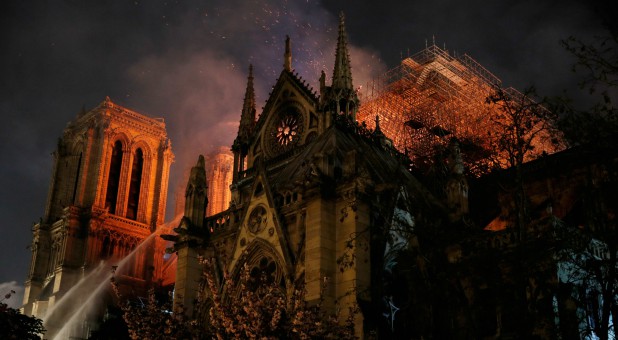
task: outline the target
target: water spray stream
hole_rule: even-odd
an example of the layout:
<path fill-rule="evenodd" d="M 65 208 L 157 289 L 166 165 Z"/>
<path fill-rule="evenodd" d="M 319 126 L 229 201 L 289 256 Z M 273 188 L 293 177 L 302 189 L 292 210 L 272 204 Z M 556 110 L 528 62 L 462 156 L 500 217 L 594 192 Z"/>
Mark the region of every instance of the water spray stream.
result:
<path fill-rule="evenodd" d="M 163 225 L 147 237 L 125 257 L 117 263 L 109 261 L 103 261 L 90 273 L 81 279 L 49 310 L 44 319 L 44 325 L 49 329 L 60 329 L 54 334 L 48 334 L 51 339 L 58 340 L 68 339 L 76 335 L 86 335 L 89 330 L 86 321 L 100 315 L 100 311 L 104 306 L 101 305 L 104 293 L 109 291 L 111 278 L 114 274 L 111 267 L 115 265 L 115 273 L 123 273 L 132 262 L 133 258 L 143 249 L 152 243 L 154 239 L 163 233 L 168 232 L 171 227 L 177 226 L 180 220 L 180 215 L 173 220 Z"/>
<path fill-rule="evenodd" d="M 105 275 L 109 273 L 109 264 L 105 261 L 101 261 L 98 266 L 91 271 L 67 291 L 62 298 L 58 301 L 47 311 L 43 320 L 45 322 L 53 316 L 58 313 L 62 314 L 61 311 L 66 311 L 67 308 L 70 308 L 69 303 L 70 305 L 71 299 L 69 298 L 63 298 L 69 296 L 81 296 L 88 293 L 87 287 L 92 285 L 88 283 L 100 282 Z"/>

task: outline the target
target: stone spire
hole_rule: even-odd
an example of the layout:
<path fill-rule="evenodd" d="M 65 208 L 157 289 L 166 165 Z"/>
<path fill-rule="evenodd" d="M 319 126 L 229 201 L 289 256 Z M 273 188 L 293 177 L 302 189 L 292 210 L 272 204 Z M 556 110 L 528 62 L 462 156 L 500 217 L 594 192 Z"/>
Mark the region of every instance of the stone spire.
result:
<path fill-rule="evenodd" d="M 321 131 L 323 131 L 331 125 L 333 119 L 338 115 L 345 115 L 350 117 L 354 122 L 356 119 L 356 112 L 360 104 L 357 94 L 353 86 L 349 55 L 347 48 L 347 36 L 345 30 L 345 22 L 343 12 L 340 16 L 339 28 L 333 73 L 332 86 L 325 86 L 324 75 L 320 76 L 320 105 L 326 114 L 324 118 Z"/>
<path fill-rule="evenodd" d="M 205 215 L 206 207 L 208 203 L 207 192 L 207 187 L 205 165 L 205 161 L 203 155 L 200 155 L 196 165 L 191 169 L 191 173 L 187 185 L 185 195 L 185 204 L 184 215 L 195 227 L 202 227 Z"/>
<path fill-rule="evenodd" d="M 290 38 L 287 34 L 286 37 L 285 45 L 284 62 L 284 69 L 291 72 L 292 68 L 292 62 L 291 45 Z"/>
<path fill-rule="evenodd" d="M 350 64 L 350 60 L 347 47 L 347 35 L 345 29 L 345 17 L 342 11 L 340 14 L 339 29 L 336 52 L 332 83 L 332 88 L 336 90 L 344 89 L 353 90 L 351 69 Z"/>
<path fill-rule="evenodd" d="M 253 67 L 250 63 L 249 68 L 249 72 L 246 90 L 244 99 L 243 106 L 239 128 L 238 135 L 239 142 L 243 143 L 247 143 L 250 136 L 253 131 L 253 129 L 255 122 L 256 111 L 255 106 L 255 98 L 253 70 Z"/>
<path fill-rule="evenodd" d="M 245 162 L 248 151 L 250 140 L 255 124 L 256 109 L 255 108 L 255 95 L 253 81 L 253 67 L 250 65 L 247 85 L 240 122 L 238 134 L 232 146 L 232 150 L 234 154 L 234 159 L 233 182 L 236 182 L 239 173 L 245 170 Z"/>

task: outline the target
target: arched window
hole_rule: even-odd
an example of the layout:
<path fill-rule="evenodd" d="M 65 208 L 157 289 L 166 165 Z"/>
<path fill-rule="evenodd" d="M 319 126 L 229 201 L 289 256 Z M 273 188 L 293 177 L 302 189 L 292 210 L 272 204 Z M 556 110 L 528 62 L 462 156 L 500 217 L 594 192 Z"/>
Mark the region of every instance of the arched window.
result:
<path fill-rule="evenodd" d="M 130 186 L 129 190 L 127 212 L 126 217 L 130 219 L 136 220 L 137 216 L 139 200 L 140 193 L 141 181 L 143 169 L 143 154 L 142 149 L 138 148 L 135 153 L 133 160 L 131 175 Z"/>
<path fill-rule="evenodd" d="M 106 195 L 105 206 L 111 214 L 115 214 L 116 205 L 118 193 L 120 176 L 121 170 L 123 153 L 122 148 L 122 144 L 120 141 L 116 141 L 113 148 L 110 162 L 110 166 L 108 178 L 107 191 Z"/>

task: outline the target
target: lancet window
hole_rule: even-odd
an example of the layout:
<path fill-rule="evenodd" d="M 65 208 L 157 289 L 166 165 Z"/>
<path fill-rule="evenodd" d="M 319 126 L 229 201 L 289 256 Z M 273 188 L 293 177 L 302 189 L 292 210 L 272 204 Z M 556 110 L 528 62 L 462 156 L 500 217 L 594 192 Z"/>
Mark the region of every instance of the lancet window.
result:
<path fill-rule="evenodd" d="M 144 160 L 143 153 L 142 149 L 138 148 L 135 153 L 133 160 L 131 175 L 130 186 L 129 190 L 127 212 L 126 217 L 130 219 L 136 220 L 137 218 L 139 202 L 141 182 L 143 170 L 143 166 Z"/>
<path fill-rule="evenodd" d="M 81 168 L 82 164 L 82 152 L 80 152 L 77 161 L 77 167 L 75 175 L 75 179 L 73 188 L 72 199 L 73 204 L 76 204 L 76 196 L 78 188 L 79 181 Z"/>
<path fill-rule="evenodd" d="M 108 177 L 107 191 L 106 195 L 105 206 L 111 214 L 115 214 L 116 210 L 116 206 L 118 194 L 120 177 L 122 165 L 122 159 L 123 155 L 122 144 L 120 141 L 116 141 L 112 150 L 112 152 Z"/>

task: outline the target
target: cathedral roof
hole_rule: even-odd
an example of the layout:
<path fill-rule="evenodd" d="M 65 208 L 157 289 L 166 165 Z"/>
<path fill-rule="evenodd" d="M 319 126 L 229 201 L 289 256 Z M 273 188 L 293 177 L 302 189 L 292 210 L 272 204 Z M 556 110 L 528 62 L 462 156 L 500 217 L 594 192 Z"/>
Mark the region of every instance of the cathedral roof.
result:
<path fill-rule="evenodd" d="M 309 173 L 315 173 L 317 158 L 324 156 L 330 156 L 335 168 L 340 168 L 333 173 L 325 175 L 330 177 L 353 178 L 367 179 L 376 185 L 391 184 L 405 186 L 412 190 L 419 197 L 423 197 L 427 204 L 436 207 L 443 207 L 420 182 L 405 168 L 398 158 L 395 150 L 381 145 L 378 140 L 374 140 L 369 136 L 362 135 L 347 126 L 335 124 L 310 143 L 292 159 L 285 166 L 281 171 L 273 175 L 271 183 L 275 184 L 275 190 L 279 190 L 293 187 L 305 180 Z"/>

